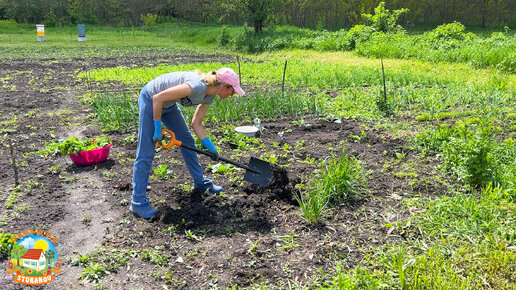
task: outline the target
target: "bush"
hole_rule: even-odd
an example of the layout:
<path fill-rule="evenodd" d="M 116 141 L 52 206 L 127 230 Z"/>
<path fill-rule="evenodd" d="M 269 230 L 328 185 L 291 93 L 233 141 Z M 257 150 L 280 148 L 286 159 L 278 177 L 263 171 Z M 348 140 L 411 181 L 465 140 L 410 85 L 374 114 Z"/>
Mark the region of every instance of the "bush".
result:
<path fill-rule="evenodd" d="M 362 16 L 368 25 L 377 31 L 380 31 L 385 33 L 394 32 L 401 30 L 403 30 L 401 26 L 395 24 L 401 14 L 405 13 L 410 10 L 405 8 L 398 10 L 390 11 L 385 8 L 385 2 L 380 2 L 378 6 L 374 9 L 375 13 L 374 15 L 368 14 L 362 14 Z"/>
<path fill-rule="evenodd" d="M 474 38 L 476 36 L 472 33 L 465 33 L 465 27 L 462 23 L 458 22 L 452 22 L 454 23 L 444 24 L 439 26 L 428 34 L 428 38 L 433 42 L 440 41 L 444 41 L 457 40 L 461 41 Z"/>
<path fill-rule="evenodd" d="M 356 25 L 350 29 L 347 33 L 346 35 L 343 49 L 348 50 L 352 50 L 356 48 L 357 43 L 364 42 L 368 41 L 371 37 L 373 32 L 374 31 L 372 27 L 363 25 Z"/>
<path fill-rule="evenodd" d="M 218 38 L 217 37 L 217 42 L 219 46 L 223 47 L 227 46 L 230 42 L 231 41 L 231 37 L 229 33 L 229 30 L 227 25 L 222 25 L 221 32 Z"/>
<path fill-rule="evenodd" d="M 513 52 L 509 54 L 502 60 L 496 65 L 496 68 L 501 70 L 502 71 L 509 73 L 515 74 L 516 72 L 516 53 Z"/>
<path fill-rule="evenodd" d="M 157 18 L 158 17 L 156 14 L 148 13 L 146 15 L 142 14 L 140 15 L 140 19 L 141 19 L 145 26 L 153 26 L 156 24 Z"/>
<path fill-rule="evenodd" d="M 234 46 L 237 50 L 244 51 L 250 53 L 254 53 L 262 51 L 258 45 L 258 41 L 257 37 L 255 37 L 254 29 L 250 27 L 246 24 L 244 24 L 242 32 L 237 33 L 234 39 Z"/>

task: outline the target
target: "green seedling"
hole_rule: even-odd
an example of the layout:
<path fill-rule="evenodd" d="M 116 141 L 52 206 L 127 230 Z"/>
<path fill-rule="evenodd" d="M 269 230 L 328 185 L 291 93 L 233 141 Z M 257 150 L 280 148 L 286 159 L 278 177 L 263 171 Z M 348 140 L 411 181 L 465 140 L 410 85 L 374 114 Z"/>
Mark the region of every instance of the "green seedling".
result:
<path fill-rule="evenodd" d="M 173 170 L 167 168 L 169 167 L 165 164 L 161 164 L 154 169 L 154 174 L 160 178 L 161 179 L 165 180 L 169 178 L 169 176 L 173 174 Z"/>

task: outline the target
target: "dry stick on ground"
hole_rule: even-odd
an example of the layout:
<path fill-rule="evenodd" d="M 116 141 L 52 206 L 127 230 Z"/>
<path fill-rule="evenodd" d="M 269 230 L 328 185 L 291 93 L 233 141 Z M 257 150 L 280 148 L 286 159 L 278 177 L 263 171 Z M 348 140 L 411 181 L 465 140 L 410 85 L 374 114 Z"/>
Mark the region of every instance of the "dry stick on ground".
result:
<path fill-rule="evenodd" d="M 19 186 L 18 173 L 16 162 L 13 148 L 12 139 L 9 139 L 9 144 L 11 159 L 12 164 L 14 171 L 15 182 L 15 186 Z"/>

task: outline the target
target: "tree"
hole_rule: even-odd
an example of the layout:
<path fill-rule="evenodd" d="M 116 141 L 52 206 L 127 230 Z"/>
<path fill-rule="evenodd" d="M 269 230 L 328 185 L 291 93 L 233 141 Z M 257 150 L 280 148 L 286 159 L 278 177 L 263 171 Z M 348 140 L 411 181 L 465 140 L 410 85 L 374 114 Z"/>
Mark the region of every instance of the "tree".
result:
<path fill-rule="evenodd" d="M 281 7 L 283 3 L 283 0 L 229 0 L 223 4 L 229 11 L 234 12 L 238 14 L 251 24 L 254 28 L 255 33 L 261 32 L 266 23 L 274 19 L 274 15 L 276 15 L 277 9 Z"/>
<path fill-rule="evenodd" d="M 20 263 L 19 259 L 27 252 L 26 248 L 22 245 L 21 244 L 16 244 L 11 252 L 11 256 L 15 259 L 17 259 L 18 265 L 20 265 Z"/>

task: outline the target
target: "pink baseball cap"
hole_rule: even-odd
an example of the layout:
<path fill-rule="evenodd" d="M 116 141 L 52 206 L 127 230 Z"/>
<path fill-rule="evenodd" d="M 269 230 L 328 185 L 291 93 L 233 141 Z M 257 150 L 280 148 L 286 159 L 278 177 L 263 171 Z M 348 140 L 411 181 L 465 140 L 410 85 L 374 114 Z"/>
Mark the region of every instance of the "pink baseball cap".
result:
<path fill-rule="evenodd" d="M 238 75 L 230 68 L 220 68 L 216 73 L 216 78 L 220 81 L 228 84 L 232 86 L 237 94 L 240 95 L 244 95 L 245 93 L 240 86 L 240 81 Z"/>

